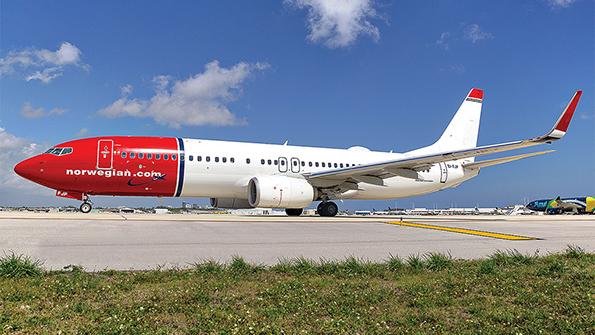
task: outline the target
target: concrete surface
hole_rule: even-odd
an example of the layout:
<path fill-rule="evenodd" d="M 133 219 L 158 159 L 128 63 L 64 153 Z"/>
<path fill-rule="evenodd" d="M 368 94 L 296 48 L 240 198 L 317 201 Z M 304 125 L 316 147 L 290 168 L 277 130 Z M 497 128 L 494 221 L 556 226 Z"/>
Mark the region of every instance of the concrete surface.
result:
<path fill-rule="evenodd" d="M 227 261 L 234 255 L 240 255 L 250 262 L 273 264 L 280 259 L 302 256 L 314 259 L 341 259 L 351 256 L 377 261 L 385 260 L 390 254 L 405 257 L 411 254 L 423 254 L 431 251 L 448 252 L 456 258 L 479 258 L 490 254 L 497 250 L 516 249 L 523 252 L 543 254 L 563 250 L 569 244 L 578 245 L 591 252 L 595 251 L 595 216 L 462 216 L 403 217 L 410 222 L 421 223 L 535 237 L 540 239 L 527 241 L 512 241 L 441 231 L 385 224 L 401 217 L 342 217 L 330 218 L 308 217 L 291 218 L 286 217 L 213 215 L 164 215 L 53 213 L 0 212 L 0 251 L 26 255 L 43 260 L 47 269 L 59 269 L 70 264 L 82 265 L 86 270 L 120 269 L 151 269 L 160 266 L 187 266 L 194 262 L 209 259 Z"/>

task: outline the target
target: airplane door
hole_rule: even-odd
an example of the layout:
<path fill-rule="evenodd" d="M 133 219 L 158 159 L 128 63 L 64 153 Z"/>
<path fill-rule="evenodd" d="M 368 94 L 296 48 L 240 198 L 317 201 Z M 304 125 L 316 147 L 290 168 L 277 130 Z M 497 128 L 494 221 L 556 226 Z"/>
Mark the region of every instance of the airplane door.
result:
<path fill-rule="evenodd" d="M 113 140 L 98 140 L 97 161 L 97 169 L 112 169 L 113 165 Z"/>
<path fill-rule="evenodd" d="M 448 176 L 448 172 L 447 168 L 446 163 L 439 163 L 440 171 L 440 183 L 445 183 L 447 180 Z"/>
<path fill-rule="evenodd" d="M 299 173 L 300 171 L 300 161 L 299 159 L 294 157 L 293 159 L 292 157 L 290 161 L 291 165 L 291 171 L 294 173 Z"/>
<path fill-rule="evenodd" d="M 286 172 L 288 171 L 287 160 L 285 157 L 279 157 L 279 162 L 278 166 L 279 172 Z"/>

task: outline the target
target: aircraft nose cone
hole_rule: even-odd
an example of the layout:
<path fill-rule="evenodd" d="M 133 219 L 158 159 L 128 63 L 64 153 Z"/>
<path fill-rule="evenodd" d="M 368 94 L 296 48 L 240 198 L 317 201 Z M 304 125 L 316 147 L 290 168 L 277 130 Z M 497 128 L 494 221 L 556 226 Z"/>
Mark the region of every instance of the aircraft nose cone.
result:
<path fill-rule="evenodd" d="M 15 173 L 22 177 L 27 179 L 32 180 L 41 173 L 41 165 L 44 163 L 36 157 L 33 157 L 20 162 L 14 168 Z"/>

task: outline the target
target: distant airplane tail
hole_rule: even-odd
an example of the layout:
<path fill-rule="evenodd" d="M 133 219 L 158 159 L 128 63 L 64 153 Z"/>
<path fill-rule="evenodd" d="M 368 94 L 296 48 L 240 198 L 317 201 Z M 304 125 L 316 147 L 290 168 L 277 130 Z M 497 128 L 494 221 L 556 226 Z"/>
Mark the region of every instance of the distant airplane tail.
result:
<path fill-rule="evenodd" d="M 483 89 L 472 88 L 460 106 L 458 110 L 439 139 L 433 145 L 414 151 L 425 152 L 443 152 L 474 148 L 477 144 L 480 123 L 483 95 Z M 473 162 L 475 158 L 472 157 L 465 159 L 469 162 Z"/>

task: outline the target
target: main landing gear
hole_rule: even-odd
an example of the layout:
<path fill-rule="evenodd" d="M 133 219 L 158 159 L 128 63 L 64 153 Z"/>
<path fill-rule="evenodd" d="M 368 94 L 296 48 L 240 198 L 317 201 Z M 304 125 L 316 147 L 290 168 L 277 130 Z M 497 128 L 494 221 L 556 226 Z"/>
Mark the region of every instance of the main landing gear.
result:
<path fill-rule="evenodd" d="M 338 207 L 334 202 L 328 201 L 323 201 L 319 205 L 318 204 L 317 211 L 320 216 L 327 217 L 333 217 L 337 215 L 338 213 Z"/>
<path fill-rule="evenodd" d="M 303 213 L 303 209 L 301 208 L 289 208 L 285 209 L 287 215 L 290 216 L 299 216 Z"/>

